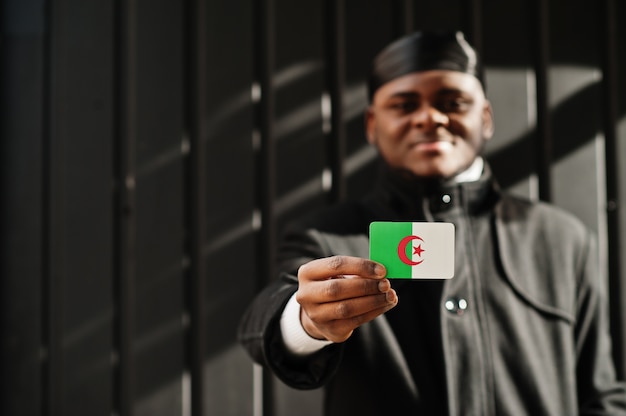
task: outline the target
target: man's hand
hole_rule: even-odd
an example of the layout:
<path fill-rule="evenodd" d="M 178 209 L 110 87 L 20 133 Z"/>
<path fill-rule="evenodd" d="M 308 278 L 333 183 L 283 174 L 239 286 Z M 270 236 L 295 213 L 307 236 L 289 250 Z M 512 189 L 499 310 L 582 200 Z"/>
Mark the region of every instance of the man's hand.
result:
<path fill-rule="evenodd" d="M 384 278 L 386 271 L 383 265 L 366 259 L 346 256 L 335 256 L 314 260 L 301 266 L 298 272 L 299 288 L 296 294 L 296 299 L 301 305 L 301 321 L 304 329 L 313 338 L 330 340 L 334 342 L 342 342 L 350 337 L 354 329 L 393 308 L 398 302 L 397 294 L 391 287 L 389 280 Z"/>

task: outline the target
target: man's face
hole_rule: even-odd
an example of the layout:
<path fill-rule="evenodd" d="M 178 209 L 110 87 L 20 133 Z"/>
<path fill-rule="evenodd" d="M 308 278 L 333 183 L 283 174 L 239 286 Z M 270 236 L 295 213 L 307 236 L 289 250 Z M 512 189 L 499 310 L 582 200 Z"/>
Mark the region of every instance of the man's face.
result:
<path fill-rule="evenodd" d="M 486 99 L 480 82 L 472 75 L 454 71 L 439 70 L 412 73 L 395 79 L 381 86 L 375 93 L 366 116 L 366 126 L 368 141 L 376 146 L 384 160 L 392 167 L 409 171 L 418 176 L 447 178 L 455 175 L 468 168 L 480 152 L 486 140 L 490 139 L 493 133 L 493 122 L 490 104 Z"/>

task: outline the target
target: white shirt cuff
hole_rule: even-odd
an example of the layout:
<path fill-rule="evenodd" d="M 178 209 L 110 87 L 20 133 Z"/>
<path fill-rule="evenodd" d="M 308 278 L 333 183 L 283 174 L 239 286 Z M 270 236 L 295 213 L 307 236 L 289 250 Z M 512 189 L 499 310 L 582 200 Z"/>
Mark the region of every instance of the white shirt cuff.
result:
<path fill-rule="evenodd" d="M 303 356 L 311 354 L 320 350 L 324 347 L 333 343 L 332 341 L 315 339 L 308 334 L 302 326 L 300 319 L 300 312 L 301 308 L 294 293 L 284 308 L 280 321 L 280 325 L 283 341 L 289 352 L 298 356 Z"/>

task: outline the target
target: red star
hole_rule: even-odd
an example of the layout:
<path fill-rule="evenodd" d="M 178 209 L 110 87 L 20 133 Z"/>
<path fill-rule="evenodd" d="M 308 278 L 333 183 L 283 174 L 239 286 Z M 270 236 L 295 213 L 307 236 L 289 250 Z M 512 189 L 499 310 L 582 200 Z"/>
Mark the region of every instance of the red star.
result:
<path fill-rule="evenodd" d="M 417 247 L 413 247 L 413 254 L 416 254 L 421 257 L 421 253 L 425 251 L 425 250 L 421 248 L 421 244 Z"/>

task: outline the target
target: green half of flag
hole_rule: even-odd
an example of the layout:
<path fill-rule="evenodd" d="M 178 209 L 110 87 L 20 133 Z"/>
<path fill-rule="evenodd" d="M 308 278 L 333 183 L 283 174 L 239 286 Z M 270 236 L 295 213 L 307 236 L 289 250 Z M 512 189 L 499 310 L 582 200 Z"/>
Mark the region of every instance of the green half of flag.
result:
<path fill-rule="evenodd" d="M 413 244 L 404 244 L 412 234 L 412 222 L 373 222 L 370 226 L 370 258 L 383 264 L 387 269 L 387 277 L 392 278 L 412 278 L 412 268 L 411 261 L 413 253 Z"/>

